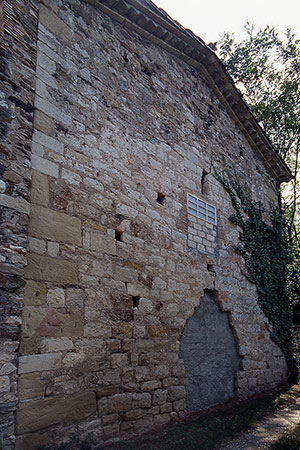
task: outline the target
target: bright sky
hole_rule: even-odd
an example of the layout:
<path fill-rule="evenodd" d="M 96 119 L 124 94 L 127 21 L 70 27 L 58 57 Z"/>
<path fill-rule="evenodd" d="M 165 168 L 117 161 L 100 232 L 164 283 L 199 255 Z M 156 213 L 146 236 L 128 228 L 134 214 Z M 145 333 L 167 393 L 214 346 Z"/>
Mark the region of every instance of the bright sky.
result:
<path fill-rule="evenodd" d="M 300 37 L 300 0 L 253 0 L 249 1 L 233 0 L 151 0 L 159 7 L 164 9 L 171 17 L 179 22 L 186 28 L 190 29 L 207 43 L 218 41 L 224 31 L 234 32 L 238 41 L 244 38 L 244 31 L 243 26 L 248 19 L 258 27 L 264 28 L 267 25 L 273 26 L 283 34 L 288 27 L 292 29 L 293 33 Z"/>

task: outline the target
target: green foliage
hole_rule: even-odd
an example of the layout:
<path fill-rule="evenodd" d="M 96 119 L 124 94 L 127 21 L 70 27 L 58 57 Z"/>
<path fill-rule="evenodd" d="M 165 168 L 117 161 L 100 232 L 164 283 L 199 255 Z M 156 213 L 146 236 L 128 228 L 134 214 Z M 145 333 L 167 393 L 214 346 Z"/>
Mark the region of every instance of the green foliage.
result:
<path fill-rule="evenodd" d="M 284 205 L 286 216 L 289 242 L 292 246 L 298 240 L 300 231 L 299 222 L 300 209 L 299 200 L 299 179 L 297 179 L 297 172 L 299 163 L 300 139 L 300 42 L 288 29 L 283 40 L 275 29 L 268 26 L 263 29 L 255 30 L 253 25 L 247 23 L 246 27 L 247 37 L 238 44 L 230 33 L 225 33 L 219 42 L 220 50 L 220 56 L 227 70 L 244 96 L 254 115 L 281 156 L 290 167 L 295 177 L 289 189 L 285 189 L 284 194 L 285 201 Z"/>
<path fill-rule="evenodd" d="M 256 285 L 259 304 L 272 325 L 273 329 L 271 336 L 285 354 L 288 363 L 292 365 L 293 360 L 292 351 L 292 315 L 287 290 L 287 277 L 288 249 L 286 235 L 285 220 L 278 208 L 271 212 L 270 224 L 264 218 L 265 211 L 263 205 L 259 202 L 252 200 L 249 188 L 241 186 L 237 177 L 227 176 L 217 174 L 216 176 L 230 196 L 235 212 L 230 218 L 231 222 L 239 226 L 242 230 L 240 237 L 241 244 L 234 248 L 243 256 L 247 269 L 246 277 Z"/>
<path fill-rule="evenodd" d="M 300 42 L 291 31 L 287 30 L 285 38 L 281 39 L 275 29 L 268 26 L 264 29 L 260 29 L 256 32 L 253 25 L 248 23 L 245 27 L 248 36 L 242 42 L 236 43 L 232 35 L 225 33 L 219 42 L 220 48 L 220 55 L 226 68 L 241 90 L 254 114 L 265 130 L 277 150 L 286 161 L 292 162 L 295 151 L 299 148 L 300 125 L 299 121 L 300 105 Z"/>

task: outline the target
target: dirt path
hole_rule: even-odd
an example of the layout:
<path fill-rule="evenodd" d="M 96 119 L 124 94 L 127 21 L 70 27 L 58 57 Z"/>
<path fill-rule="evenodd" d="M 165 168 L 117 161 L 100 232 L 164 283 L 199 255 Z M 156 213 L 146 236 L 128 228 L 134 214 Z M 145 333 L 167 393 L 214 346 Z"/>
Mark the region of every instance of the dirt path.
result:
<path fill-rule="evenodd" d="M 300 424 L 300 398 L 295 403 L 279 411 L 265 419 L 260 423 L 255 426 L 255 428 L 247 432 L 241 434 L 239 437 L 226 442 L 225 444 L 218 448 L 218 450 L 258 450 L 269 449 L 270 445 L 277 440 L 286 428 Z"/>

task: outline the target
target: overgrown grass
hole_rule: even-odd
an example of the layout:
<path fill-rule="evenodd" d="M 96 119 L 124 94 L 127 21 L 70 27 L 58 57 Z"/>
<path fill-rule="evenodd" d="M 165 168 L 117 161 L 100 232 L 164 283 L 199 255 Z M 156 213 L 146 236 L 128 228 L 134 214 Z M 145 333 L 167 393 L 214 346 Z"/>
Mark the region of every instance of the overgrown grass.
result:
<path fill-rule="evenodd" d="M 300 385 L 295 385 L 281 391 L 258 397 L 246 402 L 233 402 L 222 408 L 197 415 L 174 425 L 166 427 L 165 429 L 140 438 L 139 440 L 128 442 L 122 442 L 109 446 L 102 447 L 102 450 L 180 450 L 210 450 L 218 448 L 218 445 L 225 440 L 236 436 L 241 432 L 246 430 L 253 426 L 267 414 L 295 401 L 300 395 Z"/>
<path fill-rule="evenodd" d="M 300 450 L 300 425 L 297 425 L 296 427 L 283 433 L 279 440 L 270 447 L 270 450 Z"/>

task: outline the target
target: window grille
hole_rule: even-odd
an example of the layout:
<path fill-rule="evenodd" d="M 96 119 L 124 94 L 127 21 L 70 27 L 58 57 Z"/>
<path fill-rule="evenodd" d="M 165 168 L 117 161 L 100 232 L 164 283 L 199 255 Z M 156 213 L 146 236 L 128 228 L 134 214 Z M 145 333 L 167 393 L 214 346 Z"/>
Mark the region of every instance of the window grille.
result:
<path fill-rule="evenodd" d="M 190 194 L 187 194 L 187 205 L 188 213 L 193 215 L 209 223 L 216 225 L 217 223 L 216 208 L 212 205 L 211 205 L 200 199 Z"/>

